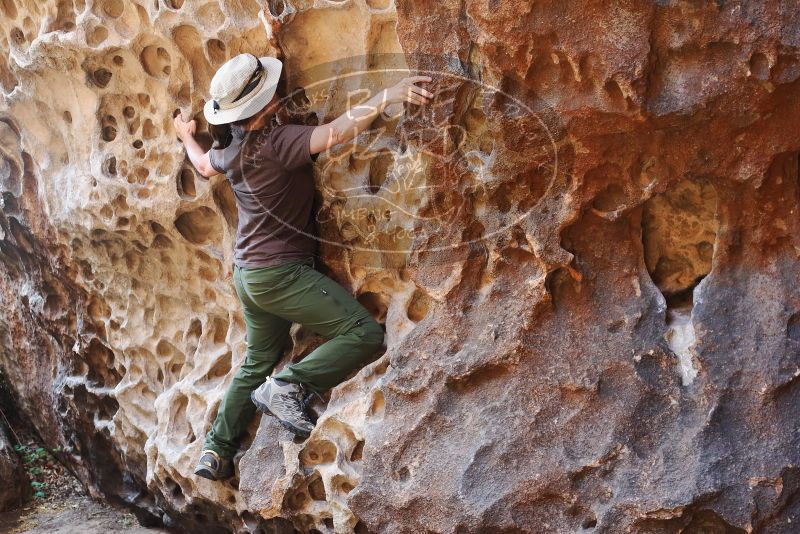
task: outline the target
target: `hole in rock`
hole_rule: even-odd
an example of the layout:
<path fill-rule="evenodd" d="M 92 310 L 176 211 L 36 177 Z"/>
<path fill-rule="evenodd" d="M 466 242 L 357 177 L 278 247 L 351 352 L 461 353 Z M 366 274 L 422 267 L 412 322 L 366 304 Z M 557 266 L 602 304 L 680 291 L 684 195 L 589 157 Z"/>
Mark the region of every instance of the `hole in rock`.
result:
<path fill-rule="evenodd" d="M 115 127 L 111 125 L 107 125 L 102 128 L 101 136 L 104 141 L 109 142 L 113 141 L 116 137 L 117 131 Z"/>
<path fill-rule="evenodd" d="M 124 2 L 121 0 L 106 0 L 103 4 L 103 12 L 107 15 L 112 18 L 117 18 L 121 16 L 124 10 Z"/>
<path fill-rule="evenodd" d="M 108 70 L 104 68 L 96 69 L 92 74 L 92 80 L 97 86 L 101 88 L 105 88 L 109 83 L 112 77 L 112 73 Z"/>
<path fill-rule="evenodd" d="M 386 180 L 391 168 L 395 162 L 391 151 L 384 150 L 370 160 L 368 183 L 368 189 L 370 193 L 375 194 L 379 191 Z"/>
<path fill-rule="evenodd" d="M 188 398 L 182 394 L 178 394 L 175 399 L 171 404 L 170 418 L 167 426 L 170 433 L 179 443 L 186 444 L 190 443 L 191 439 L 194 435 L 189 423 L 186 410 L 188 405 Z"/>
<path fill-rule="evenodd" d="M 123 57 L 119 55 L 115 55 L 112 59 L 115 65 L 120 66 L 124 65 L 124 59 Z"/>
<path fill-rule="evenodd" d="M 114 398 L 106 396 L 101 398 L 99 401 L 96 413 L 97 419 L 101 421 L 111 421 L 119 409 L 119 404 Z"/>
<path fill-rule="evenodd" d="M 685 180 L 675 184 L 664 193 L 654 196 L 645 204 L 642 216 L 642 235 L 645 263 L 653 281 L 665 297 L 667 304 L 667 340 L 671 350 L 679 357 L 679 369 L 684 385 L 690 385 L 697 374 L 694 357 L 695 333 L 691 317 L 692 313 L 694 289 L 711 270 L 718 225 L 716 191 L 710 183 Z"/>
<path fill-rule="evenodd" d="M 17 15 L 17 9 L 14 0 L 0 0 L 0 9 L 3 13 L 8 19 L 16 19 Z"/>
<path fill-rule="evenodd" d="M 430 305 L 430 297 L 424 292 L 418 289 L 414 291 L 414 292 L 409 302 L 407 310 L 407 315 L 409 319 L 416 323 L 422 320 L 428 313 Z"/>
<path fill-rule="evenodd" d="M 593 207 L 602 212 L 610 212 L 618 210 L 625 207 L 626 200 L 627 198 L 623 189 L 617 184 L 611 184 L 596 195 L 593 201 Z"/>
<path fill-rule="evenodd" d="M 337 449 L 335 445 L 331 442 L 327 440 L 322 440 L 310 444 L 301 452 L 301 460 L 307 465 L 315 465 L 323 463 L 329 463 L 335 461 Z"/>
<path fill-rule="evenodd" d="M 379 416 L 383 415 L 385 407 L 385 397 L 381 391 L 376 391 L 374 394 L 372 403 L 370 408 L 369 415 L 375 416 Z"/>
<path fill-rule="evenodd" d="M 614 80 L 608 80 L 604 85 L 604 90 L 611 100 L 615 105 L 624 105 L 625 97 L 618 83 Z"/>
<path fill-rule="evenodd" d="M 214 317 L 212 321 L 212 326 L 214 334 L 213 339 L 215 343 L 220 344 L 225 343 L 229 326 L 228 318 L 220 317 Z"/>
<path fill-rule="evenodd" d="M 156 346 L 156 353 L 161 357 L 171 357 L 175 351 L 175 347 L 166 339 L 160 339 Z"/>
<path fill-rule="evenodd" d="M 317 478 L 309 484 L 308 489 L 310 495 L 313 500 L 322 501 L 326 501 L 326 494 L 323 482 L 321 478 Z"/>
<path fill-rule="evenodd" d="M 760 80 L 768 80 L 770 73 L 770 67 L 768 58 L 762 53 L 754 53 L 750 59 L 749 66 L 751 75 Z"/>
<path fill-rule="evenodd" d="M 350 461 L 358 461 L 362 459 L 364 446 L 364 441 L 360 439 L 353 449 L 350 455 Z"/>
<path fill-rule="evenodd" d="M 410 473 L 409 469 L 405 466 L 404 466 L 399 470 L 397 472 L 397 479 L 402 482 L 403 482 L 409 479 Z"/>
<path fill-rule="evenodd" d="M 102 168 L 105 175 L 112 176 L 116 176 L 117 172 L 116 165 L 116 160 L 115 156 L 109 156 L 104 162 Z"/>
<path fill-rule="evenodd" d="M 138 139 L 132 143 L 132 145 L 135 149 L 139 149 L 143 147 L 143 141 Z"/>
<path fill-rule="evenodd" d="M 207 51 L 209 58 L 212 62 L 216 64 L 220 64 L 224 62 L 226 57 L 226 46 L 221 40 L 217 39 L 211 39 L 206 43 Z"/>
<path fill-rule="evenodd" d="M 152 120 L 148 118 L 144 122 L 142 128 L 142 134 L 145 139 L 153 139 L 158 136 L 158 130 Z"/>
<path fill-rule="evenodd" d="M 151 247 L 161 250 L 168 249 L 172 247 L 172 240 L 167 236 L 163 234 L 159 234 L 154 237 Z"/>
<path fill-rule="evenodd" d="M 197 208 L 179 215 L 174 224 L 179 233 L 188 241 L 193 244 L 202 244 L 212 241 L 218 241 L 221 236 L 221 226 L 217 214 L 211 209 L 205 206 L 201 206 Z"/>
<path fill-rule="evenodd" d="M 87 379 L 92 383 L 98 386 L 105 387 L 115 387 L 121 379 L 121 377 L 114 367 L 114 353 L 97 338 L 93 338 L 90 342 L 87 350 L 85 358 L 88 368 Z"/>
<path fill-rule="evenodd" d="M 196 197 L 195 176 L 192 170 L 185 168 L 180 173 L 177 183 L 177 189 L 180 197 L 190 199 Z"/>
<path fill-rule="evenodd" d="M 180 9 L 183 5 L 184 4 L 184 0 L 164 0 L 164 4 L 168 7 L 176 10 Z"/>
<path fill-rule="evenodd" d="M 33 243 L 27 229 L 14 217 L 9 217 L 9 229 L 18 247 L 26 253 L 30 254 L 33 250 Z"/>
<path fill-rule="evenodd" d="M 299 509 L 303 507 L 308 498 L 306 494 L 302 492 L 297 492 L 291 496 L 291 500 L 293 508 Z"/>
<path fill-rule="evenodd" d="M 127 118 L 133 118 L 135 115 L 135 108 L 132 106 L 128 105 L 123 108 L 123 115 Z"/>
<path fill-rule="evenodd" d="M 227 352 L 215 361 L 209 372 L 205 376 L 206 380 L 211 381 L 224 377 L 230 372 L 231 368 L 232 356 L 231 352 Z"/>
<path fill-rule="evenodd" d="M 63 118 L 66 123 L 71 124 L 72 122 L 72 116 L 70 112 L 71 111 L 65 110 L 63 113 Z"/>
<path fill-rule="evenodd" d="M 72 0 L 57 0 L 57 9 L 55 17 L 51 21 L 43 33 L 62 31 L 72 31 L 75 27 L 75 12 Z"/>
<path fill-rule="evenodd" d="M 153 45 L 149 45 L 143 49 L 140 55 L 140 61 L 145 71 L 150 75 L 156 77 L 164 77 L 170 74 L 171 70 L 171 57 L 168 51 L 163 47 Z M 146 103 L 142 103 L 143 107 L 149 105 L 149 97 Z"/>
<path fill-rule="evenodd" d="M 106 303 L 96 296 L 92 296 L 87 306 L 88 313 L 94 322 L 100 322 L 109 318 L 111 313 L 110 307 Z"/>
<path fill-rule="evenodd" d="M 785 83 L 791 83 L 800 77 L 800 59 L 794 55 L 779 54 L 776 62 L 771 70 L 771 74 L 775 82 L 780 84 Z"/>
<path fill-rule="evenodd" d="M 91 47 L 97 47 L 104 41 L 108 38 L 108 31 L 103 25 L 99 25 L 90 30 L 87 34 L 87 44 Z"/>
<path fill-rule="evenodd" d="M 170 493 L 176 505 L 180 508 L 185 504 L 185 499 L 184 494 L 181 488 L 175 481 L 168 477 L 165 481 L 165 485 L 167 489 Z"/>
<path fill-rule="evenodd" d="M 365 524 L 360 520 L 359 520 L 355 526 L 354 529 L 355 534 L 372 534 L 371 532 Z"/>
<path fill-rule="evenodd" d="M 277 18 L 281 16 L 285 10 L 286 6 L 284 0 L 268 0 L 268 8 L 270 13 L 273 17 Z"/>
<path fill-rule="evenodd" d="M 20 28 L 15 27 L 10 31 L 11 38 L 14 43 L 19 46 L 26 42 L 26 38 L 24 34 Z"/>
<path fill-rule="evenodd" d="M 388 297 L 379 293 L 371 292 L 365 292 L 357 297 L 357 299 L 372 315 L 377 321 L 382 322 L 385 320 L 388 307 Z"/>
<path fill-rule="evenodd" d="M 590 518 L 583 521 L 582 525 L 581 525 L 583 529 L 591 529 L 596 527 L 597 525 L 597 520 L 594 518 Z"/>
<path fill-rule="evenodd" d="M 238 224 L 238 210 L 232 188 L 228 180 L 222 180 L 214 187 L 213 196 L 216 206 L 222 214 L 229 228 L 235 230 Z"/>

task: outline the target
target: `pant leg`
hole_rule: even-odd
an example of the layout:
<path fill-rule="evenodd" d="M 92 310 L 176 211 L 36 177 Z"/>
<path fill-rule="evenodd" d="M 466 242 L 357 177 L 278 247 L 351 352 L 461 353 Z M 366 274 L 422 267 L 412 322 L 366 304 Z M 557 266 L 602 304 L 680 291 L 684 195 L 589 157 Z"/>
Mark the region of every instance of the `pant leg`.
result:
<path fill-rule="evenodd" d="M 286 277 L 277 288 L 275 280 L 256 271 L 245 271 L 241 281 L 252 298 L 261 308 L 290 321 L 299 323 L 330 340 L 320 346 L 301 361 L 286 367 L 274 376 L 280 379 L 302 384 L 317 392 L 322 393 L 340 383 L 352 371 L 365 364 L 383 344 L 384 334 L 382 327 L 373 319 L 368 310 L 340 285 L 316 270 L 308 263 L 297 264 L 291 275 Z"/>
<path fill-rule="evenodd" d="M 290 322 L 258 307 L 247 294 L 241 284 L 241 270 L 235 267 L 233 277 L 237 295 L 241 301 L 246 328 L 247 349 L 245 362 L 235 376 L 227 391 L 219 408 L 213 427 L 206 437 L 204 449 L 210 449 L 227 458 L 233 457 L 237 450 L 239 438 L 251 421 L 255 413 L 255 408 L 250 399 L 250 393 L 264 381 L 280 358 L 289 338 Z"/>

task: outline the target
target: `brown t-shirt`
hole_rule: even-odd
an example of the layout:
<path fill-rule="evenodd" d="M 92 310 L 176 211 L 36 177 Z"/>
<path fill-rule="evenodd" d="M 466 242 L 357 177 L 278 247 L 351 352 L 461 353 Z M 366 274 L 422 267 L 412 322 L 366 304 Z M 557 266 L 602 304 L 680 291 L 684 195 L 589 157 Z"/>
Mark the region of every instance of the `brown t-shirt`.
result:
<path fill-rule="evenodd" d="M 213 168 L 226 175 L 233 189 L 239 215 L 233 264 L 245 268 L 267 267 L 314 256 L 316 247 L 312 210 L 314 187 L 312 165 L 317 157 L 310 153 L 310 137 L 315 126 L 303 125 L 280 125 L 248 132 L 233 127 L 233 140 L 227 148 L 210 150 L 210 161 Z"/>

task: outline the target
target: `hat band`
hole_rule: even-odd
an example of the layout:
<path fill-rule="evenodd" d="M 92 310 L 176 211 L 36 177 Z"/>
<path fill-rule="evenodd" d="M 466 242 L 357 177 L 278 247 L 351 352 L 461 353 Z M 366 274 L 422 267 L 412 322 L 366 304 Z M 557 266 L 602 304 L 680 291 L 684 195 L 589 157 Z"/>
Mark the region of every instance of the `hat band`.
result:
<path fill-rule="evenodd" d="M 242 98 L 253 92 L 253 90 L 263 82 L 264 77 L 264 69 L 260 61 L 256 57 L 256 63 L 257 65 L 255 70 L 249 81 L 236 98 L 234 98 L 232 102 L 237 102 Z"/>

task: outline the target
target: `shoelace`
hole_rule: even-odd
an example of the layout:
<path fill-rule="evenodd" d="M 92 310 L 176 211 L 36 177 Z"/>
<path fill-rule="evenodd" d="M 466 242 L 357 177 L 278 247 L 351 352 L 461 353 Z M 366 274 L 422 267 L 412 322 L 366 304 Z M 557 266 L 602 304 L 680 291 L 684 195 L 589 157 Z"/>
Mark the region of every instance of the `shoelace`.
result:
<path fill-rule="evenodd" d="M 296 392 L 292 392 L 286 393 L 277 397 L 274 402 L 288 411 L 289 415 L 293 415 L 297 418 L 311 422 L 306 413 L 305 412 L 305 404 L 302 398 L 302 394 L 301 390 Z"/>
<path fill-rule="evenodd" d="M 321 402 L 324 403 L 324 398 L 322 395 L 315 391 L 302 385 L 301 384 L 302 406 L 307 409 L 313 398 L 315 396 L 320 399 Z"/>

